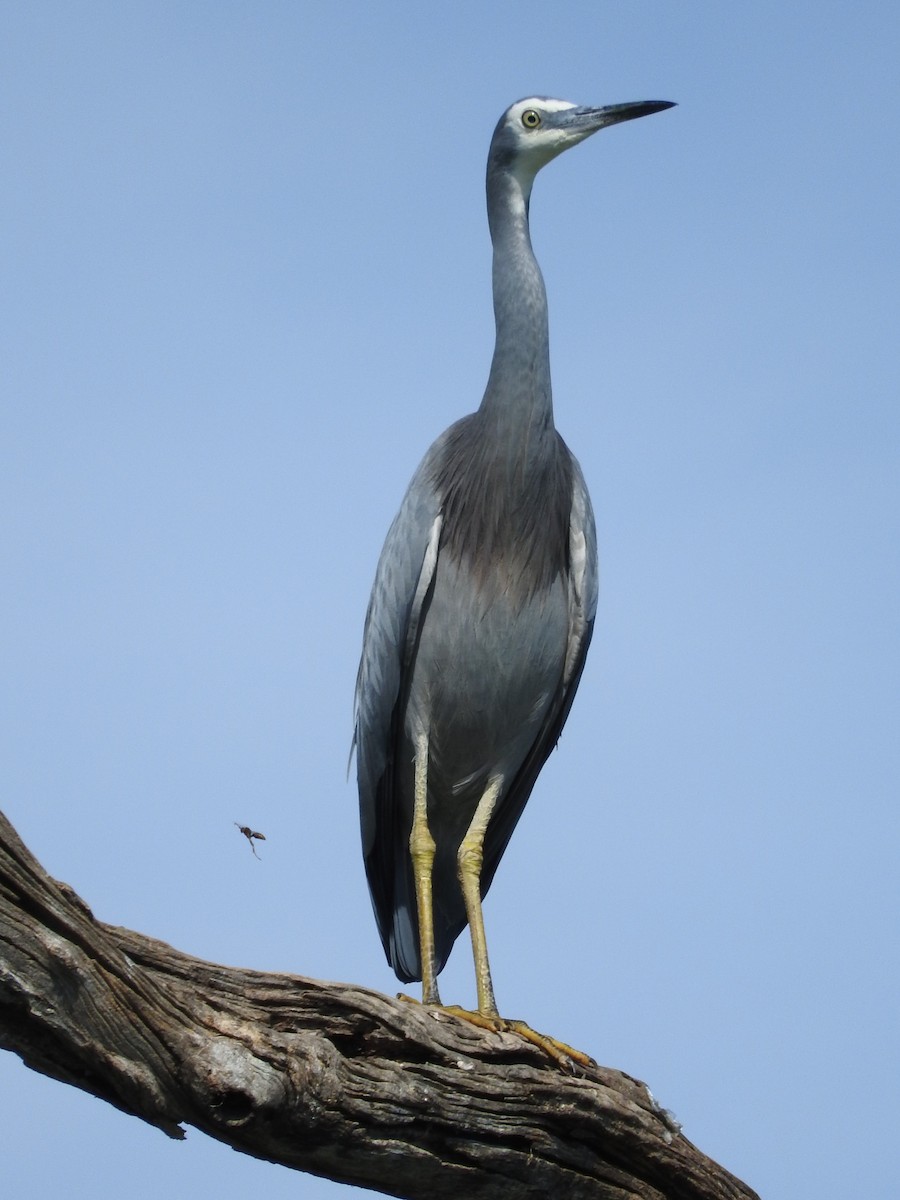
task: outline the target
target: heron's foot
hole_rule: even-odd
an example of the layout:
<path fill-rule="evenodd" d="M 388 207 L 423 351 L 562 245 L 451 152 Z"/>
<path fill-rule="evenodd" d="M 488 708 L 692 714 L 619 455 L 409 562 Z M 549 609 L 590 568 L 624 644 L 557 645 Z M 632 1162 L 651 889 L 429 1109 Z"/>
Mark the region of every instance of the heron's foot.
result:
<path fill-rule="evenodd" d="M 422 999 L 398 991 L 396 998 L 407 1003 L 418 1004 L 422 1006 L 444 1008 L 438 995 L 436 999 L 427 1000 L 423 997 Z"/>
<path fill-rule="evenodd" d="M 577 1067 L 587 1068 L 597 1066 L 596 1060 L 587 1054 L 558 1039 L 539 1033 L 522 1020 L 506 1020 L 505 1025 L 508 1030 L 517 1034 L 541 1049 L 550 1057 L 569 1070 L 573 1070 Z"/>
<path fill-rule="evenodd" d="M 425 1001 L 415 996 L 403 992 L 399 992 L 395 994 L 397 999 L 406 1003 L 422 1006 L 425 1006 Z M 439 1003 L 437 1007 L 441 1007 Z"/>
<path fill-rule="evenodd" d="M 476 1011 L 468 1010 L 456 1005 L 443 1006 L 443 1010 L 478 1027 L 495 1032 L 508 1032 L 513 1033 L 539 1048 L 565 1070 L 573 1073 L 579 1068 L 596 1067 L 596 1061 L 588 1055 L 552 1037 L 540 1033 L 532 1028 L 524 1021 L 504 1019 L 497 1014 L 487 1014 Z"/>

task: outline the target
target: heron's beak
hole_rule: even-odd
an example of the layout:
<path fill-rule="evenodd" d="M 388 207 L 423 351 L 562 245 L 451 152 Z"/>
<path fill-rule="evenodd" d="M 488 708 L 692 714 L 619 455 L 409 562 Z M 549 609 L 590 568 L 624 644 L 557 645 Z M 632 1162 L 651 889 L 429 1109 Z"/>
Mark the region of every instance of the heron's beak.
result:
<path fill-rule="evenodd" d="M 559 122 L 566 132 L 579 140 L 607 126 L 653 114 L 675 106 L 674 102 L 662 101 L 648 101 L 622 103 L 597 108 L 577 107 L 559 113 Z"/>

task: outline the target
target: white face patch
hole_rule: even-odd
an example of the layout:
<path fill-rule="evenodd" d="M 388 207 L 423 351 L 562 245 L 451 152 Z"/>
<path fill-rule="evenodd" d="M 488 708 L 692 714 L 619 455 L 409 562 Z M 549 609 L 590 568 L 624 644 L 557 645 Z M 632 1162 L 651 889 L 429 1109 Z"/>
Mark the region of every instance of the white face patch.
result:
<path fill-rule="evenodd" d="M 568 100 L 553 100 L 553 96 L 528 96 L 522 100 L 517 100 L 508 111 L 521 117 L 524 109 L 529 108 L 543 108 L 545 113 L 564 113 L 566 109 L 579 107 Z"/>
<path fill-rule="evenodd" d="M 523 114 L 531 110 L 542 116 L 573 110 L 579 106 L 571 102 L 552 98 L 534 96 L 523 99 L 510 106 L 505 115 L 505 124 L 515 137 L 520 153 L 518 161 L 513 169 L 523 185 L 526 195 L 530 189 L 531 180 L 539 169 L 569 146 L 582 139 L 588 133 L 574 130 L 554 128 L 551 122 L 545 122 L 533 128 L 522 123 Z"/>
<path fill-rule="evenodd" d="M 539 111 L 552 112 L 558 112 L 568 110 L 578 106 L 574 103 L 558 99 L 534 96 L 521 100 L 510 107 L 508 114 L 520 120 L 522 112 L 533 107 Z"/>

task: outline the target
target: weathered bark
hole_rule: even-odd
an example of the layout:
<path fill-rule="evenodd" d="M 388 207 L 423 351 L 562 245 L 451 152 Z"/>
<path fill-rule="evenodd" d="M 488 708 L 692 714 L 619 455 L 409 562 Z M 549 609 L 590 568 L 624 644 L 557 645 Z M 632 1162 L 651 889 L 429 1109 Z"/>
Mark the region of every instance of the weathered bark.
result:
<path fill-rule="evenodd" d="M 330 1178 L 409 1198 L 570 1198 L 598 1200 L 750 1200 L 756 1194 L 698 1151 L 653 1100 L 645 1085 L 617 1071 L 598 1067 L 572 1077 L 515 1035 L 488 1033 L 447 1015 L 356 987 L 208 964 L 143 935 L 98 922 L 72 890 L 48 877 L 0 813 L 0 1045 L 17 1053 L 33 1069 L 73 1084 L 179 1138 L 188 1123 L 246 1153 Z"/>

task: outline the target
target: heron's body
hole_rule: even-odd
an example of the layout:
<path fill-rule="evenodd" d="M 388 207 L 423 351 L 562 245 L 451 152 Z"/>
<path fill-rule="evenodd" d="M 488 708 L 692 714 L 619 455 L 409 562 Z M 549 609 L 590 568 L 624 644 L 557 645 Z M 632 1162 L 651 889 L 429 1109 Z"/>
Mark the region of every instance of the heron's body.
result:
<path fill-rule="evenodd" d="M 511 106 L 496 129 L 488 165 L 488 210 L 494 249 L 493 287 L 497 336 L 489 381 L 479 410 L 457 422 L 434 443 L 414 476 L 381 554 L 367 617 L 357 689 L 356 742 L 364 856 L 377 922 L 389 961 L 401 980 L 423 979 L 426 1001 L 438 1002 L 436 980 L 460 931 L 471 924 L 481 1012 L 495 1013 L 479 906 L 541 768 L 560 735 L 581 674 L 593 626 L 597 595 L 597 559 L 593 515 L 580 468 L 553 425 L 546 294 L 529 236 L 528 207 L 533 175 L 550 157 L 604 125 L 669 106 L 661 103 L 587 111 L 557 100 L 531 99 Z"/>
<path fill-rule="evenodd" d="M 441 498 L 427 509 L 438 550 L 432 566 L 420 535 L 424 571 L 421 606 L 414 606 L 417 629 L 414 651 L 403 675 L 405 699 L 392 736 L 387 768 L 375 787 L 377 821 L 374 843 L 367 855 L 380 929 L 393 967 L 404 981 L 421 977 L 414 881 L 408 846 L 413 814 L 415 743 L 417 731 L 429 732 L 428 808 L 441 828 L 434 861 L 435 950 L 437 973 L 468 918 L 457 881 L 457 852 L 491 774 L 501 774 L 508 782 L 488 832 L 481 888 L 486 889 L 538 771 L 555 740 L 540 736 L 563 700 L 563 672 L 570 627 L 570 600 L 566 579 L 568 530 L 571 500 L 554 515 L 561 535 L 555 541 L 557 552 L 536 570 L 520 539 L 509 539 L 509 530 L 546 523 L 547 465 L 573 489 L 573 463 L 556 431 L 551 431 L 553 450 L 530 469 L 509 463 L 522 477 L 516 489 L 502 486 L 478 460 L 482 420 L 478 414 L 458 424 L 436 444 L 414 481 L 388 543 L 408 535 L 403 516 L 426 495 Z M 491 545 L 490 570 L 485 572 L 459 544 L 455 526 L 467 516 L 482 526 L 481 543 Z M 540 756 L 526 776 L 521 770 L 537 745 Z M 497 503 L 501 496 L 516 509 L 513 514 Z"/>

